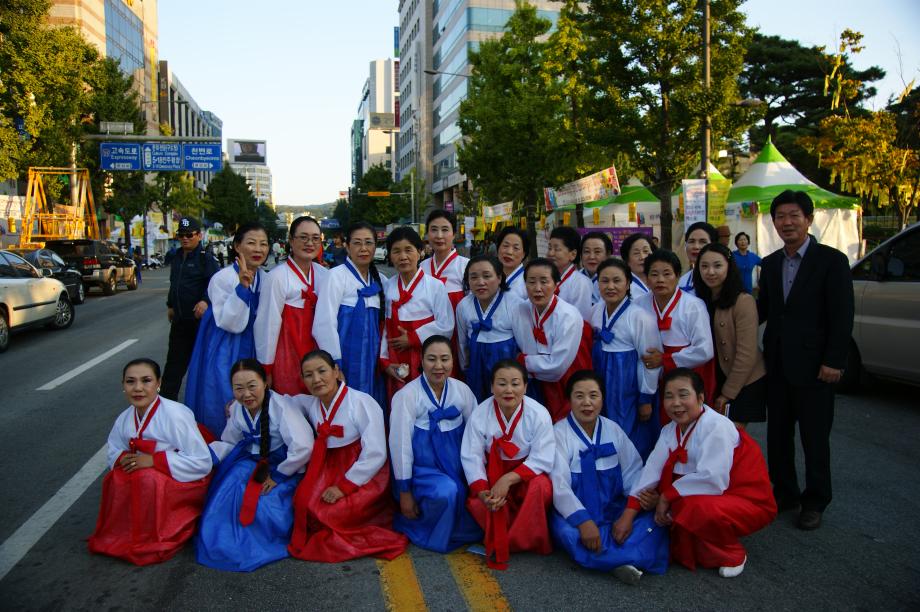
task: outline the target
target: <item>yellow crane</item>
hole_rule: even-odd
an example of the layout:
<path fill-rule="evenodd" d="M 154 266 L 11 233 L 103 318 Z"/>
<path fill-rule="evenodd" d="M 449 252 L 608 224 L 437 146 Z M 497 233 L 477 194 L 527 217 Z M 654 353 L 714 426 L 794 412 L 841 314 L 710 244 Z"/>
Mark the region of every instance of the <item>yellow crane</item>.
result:
<path fill-rule="evenodd" d="M 28 179 L 20 235 L 20 248 L 41 248 L 47 240 L 84 238 L 91 239 L 98 239 L 100 234 L 95 209 L 88 170 L 84 168 L 56 167 L 31 167 L 28 171 Z M 44 191 L 44 178 L 69 175 L 71 183 L 71 205 L 50 203 Z"/>

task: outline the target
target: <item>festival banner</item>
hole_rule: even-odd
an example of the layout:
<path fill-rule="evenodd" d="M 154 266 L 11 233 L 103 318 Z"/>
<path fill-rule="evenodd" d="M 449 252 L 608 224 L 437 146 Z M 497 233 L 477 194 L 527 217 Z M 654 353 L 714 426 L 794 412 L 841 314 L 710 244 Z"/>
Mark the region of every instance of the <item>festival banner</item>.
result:
<path fill-rule="evenodd" d="M 684 226 L 687 227 L 697 222 L 706 221 L 706 179 L 684 179 L 682 182 L 683 194 L 683 208 Z"/>
<path fill-rule="evenodd" d="M 613 251 L 618 254 L 620 246 L 625 239 L 631 235 L 637 233 L 646 234 L 650 239 L 653 235 L 653 227 L 591 227 L 589 228 L 577 228 L 578 233 L 582 236 L 590 232 L 601 232 L 606 234 L 610 237 L 613 244 Z"/>
<path fill-rule="evenodd" d="M 708 200 L 707 221 L 716 228 L 726 224 L 726 205 L 732 183 L 729 179 L 719 179 L 713 178 L 709 180 L 708 189 Z"/>
<path fill-rule="evenodd" d="M 604 170 L 564 185 L 556 189 L 550 188 L 544 188 L 545 210 L 550 212 L 559 208 L 603 200 L 620 194 L 620 186 L 615 167 L 611 166 Z"/>

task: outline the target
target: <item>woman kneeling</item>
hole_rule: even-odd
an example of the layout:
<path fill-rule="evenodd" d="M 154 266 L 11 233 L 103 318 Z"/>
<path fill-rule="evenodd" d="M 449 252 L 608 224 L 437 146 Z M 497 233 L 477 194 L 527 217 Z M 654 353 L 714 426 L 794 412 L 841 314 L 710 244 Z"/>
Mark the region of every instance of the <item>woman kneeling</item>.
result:
<path fill-rule="evenodd" d="M 175 555 L 192 535 L 203 506 L 212 464 L 211 456 L 190 409 L 183 405 L 159 396 L 160 368 L 153 360 L 144 358 L 130 361 L 123 370 L 123 391 L 132 405 L 119 415 L 108 437 L 108 460 L 111 470 L 104 479 L 100 511 L 95 531 L 87 543 L 91 552 L 118 557 L 138 565 L 145 565 L 164 561 Z"/>
<path fill-rule="evenodd" d="M 629 584 L 636 584 L 643 570 L 658 574 L 664 573 L 668 563 L 668 541 L 666 528 L 655 525 L 652 512 L 644 512 L 635 518 L 631 532 L 613 530 L 614 523 L 626 510 L 627 492 L 638 479 L 642 469 L 642 458 L 625 432 L 615 422 L 600 415 L 604 402 L 603 380 L 594 371 L 582 370 L 571 376 L 567 386 L 567 394 L 572 410 L 565 420 L 555 424 L 556 456 L 552 473 L 554 511 L 551 522 L 554 539 L 580 566 L 603 571 L 613 571 L 616 577 Z"/>
<path fill-rule="evenodd" d="M 694 371 L 680 367 L 664 376 L 664 407 L 671 421 L 664 427 L 629 500 L 629 508 L 614 527 L 617 531 L 631 529 L 633 516 L 640 510 L 655 508 L 655 523 L 671 527 L 671 554 L 673 560 L 691 569 L 697 567 L 718 568 L 722 577 L 735 577 L 743 571 L 747 559 L 746 551 L 739 538 L 760 530 L 772 521 L 777 511 L 763 457 L 759 447 L 745 431 L 737 429 L 731 421 L 704 404 L 703 380 Z"/>

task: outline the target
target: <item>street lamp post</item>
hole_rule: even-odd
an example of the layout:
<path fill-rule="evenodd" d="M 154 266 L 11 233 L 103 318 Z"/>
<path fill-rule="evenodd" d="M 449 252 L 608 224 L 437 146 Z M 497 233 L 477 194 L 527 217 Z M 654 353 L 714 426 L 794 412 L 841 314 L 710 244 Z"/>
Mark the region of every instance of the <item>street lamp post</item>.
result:
<path fill-rule="evenodd" d="M 702 0 L 703 6 L 703 73 L 705 93 L 707 94 L 707 102 L 711 84 L 710 63 L 711 58 L 710 45 L 710 0 Z M 701 177 L 706 180 L 705 197 L 705 213 L 708 221 L 708 210 L 709 198 L 708 187 L 711 139 L 711 117 L 707 109 L 704 121 L 702 140 L 701 165 Z"/>

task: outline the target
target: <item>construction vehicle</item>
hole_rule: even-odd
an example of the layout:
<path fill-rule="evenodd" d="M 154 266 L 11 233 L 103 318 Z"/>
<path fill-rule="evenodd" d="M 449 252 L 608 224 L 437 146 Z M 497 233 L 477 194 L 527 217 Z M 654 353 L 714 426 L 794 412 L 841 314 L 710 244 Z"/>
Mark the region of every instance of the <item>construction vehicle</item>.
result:
<path fill-rule="evenodd" d="M 42 248 L 47 240 L 88 239 L 100 239 L 100 232 L 90 185 L 89 171 L 84 168 L 58 167 L 33 167 L 28 169 L 28 180 L 23 212 L 19 248 L 30 249 Z M 45 193 L 44 180 L 49 177 L 68 176 L 70 181 L 71 205 L 50 203 Z"/>

